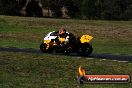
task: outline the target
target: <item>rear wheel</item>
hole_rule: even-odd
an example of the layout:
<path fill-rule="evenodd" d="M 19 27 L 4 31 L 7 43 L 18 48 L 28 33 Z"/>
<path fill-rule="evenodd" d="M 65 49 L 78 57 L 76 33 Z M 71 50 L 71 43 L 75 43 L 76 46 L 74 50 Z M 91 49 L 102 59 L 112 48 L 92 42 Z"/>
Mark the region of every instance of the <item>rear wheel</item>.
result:
<path fill-rule="evenodd" d="M 47 44 L 43 43 L 40 45 L 40 50 L 45 53 L 50 53 L 54 51 L 50 48 L 52 47 L 49 47 L 47 50 L 46 47 L 47 49 Z"/>
<path fill-rule="evenodd" d="M 78 49 L 78 53 L 77 51 L 78 55 L 85 56 L 89 56 L 91 54 L 93 50 L 92 46 L 88 43 L 81 43 Z"/>

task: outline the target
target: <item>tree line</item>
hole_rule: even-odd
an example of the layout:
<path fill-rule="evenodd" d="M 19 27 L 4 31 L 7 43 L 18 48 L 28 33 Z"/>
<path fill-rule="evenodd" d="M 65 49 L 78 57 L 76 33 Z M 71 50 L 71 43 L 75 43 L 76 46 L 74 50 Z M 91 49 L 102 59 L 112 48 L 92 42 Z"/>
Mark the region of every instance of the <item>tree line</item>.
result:
<path fill-rule="evenodd" d="M 112 20 L 131 20 L 132 18 L 132 0 L 40 0 L 41 4 L 42 4 L 42 8 L 47 8 L 51 10 L 53 14 L 53 17 L 58 17 L 58 18 L 62 17 L 62 13 L 61 8 L 64 7 L 67 9 L 67 13 L 71 18 L 88 19 L 95 19 Z M 0 0 L 0 14 L 13 15 L 22 15 L 19 12 L 19 11 L 25 4 L 27 0 L 4 0 Z M 31 9 L 34 6 L 30 6 Z M 33 1 L 38 1 L 36 0 L 30 0 Z M 40 9 L 39 7 L 39 10 L 41 13 Z M 17 2 L 19 1 L 19 3 Z"/>

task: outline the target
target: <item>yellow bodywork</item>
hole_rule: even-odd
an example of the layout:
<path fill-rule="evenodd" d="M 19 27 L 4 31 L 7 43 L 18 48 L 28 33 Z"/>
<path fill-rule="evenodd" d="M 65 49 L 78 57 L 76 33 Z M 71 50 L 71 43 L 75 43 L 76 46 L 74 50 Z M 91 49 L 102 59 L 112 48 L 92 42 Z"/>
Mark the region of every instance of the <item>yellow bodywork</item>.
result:
<path fill-rule="evenodd" d="M 44 40 L 44 44 L 45 42 L 47 44 L 51 42 L 51 40 Z"/>
<path fill-rule="evenodd" d="M 46 50 L 47 49 L 49 49 L 49 43 L 52 41 L 48 40 L 44 40 L 44 43 L 47 44 Z"/>
<path fill-rule="evenodd" d="M 59 40 L 61 43 L 65 42 L 65 38 L 60 38 L 59 36 Z"/>
<path fill-rule="evenodd" d="M 94 38 L 92 36 L 88 35 L 82 35 L 80 38 L 81 43 L 88 43 Z M 44 42 L 47 46 L 46 45 L 46 49 L 49 49 L 51 41 L 52 40 L 44 40 Z M 60 38 L 59 36 L 59 39 L 60 43 L 64 43 L 66 39 L 64 38 Z M 58 44 L 54 41 L 52 44 L 53 44 L 54 46 Z"/>
<path fill-rule="evenodd" d="M 80 37 L 81 44 L 82 43 L 88 43 L 94 38 L 92 36 L 88 35 L 84 35 Z"/>

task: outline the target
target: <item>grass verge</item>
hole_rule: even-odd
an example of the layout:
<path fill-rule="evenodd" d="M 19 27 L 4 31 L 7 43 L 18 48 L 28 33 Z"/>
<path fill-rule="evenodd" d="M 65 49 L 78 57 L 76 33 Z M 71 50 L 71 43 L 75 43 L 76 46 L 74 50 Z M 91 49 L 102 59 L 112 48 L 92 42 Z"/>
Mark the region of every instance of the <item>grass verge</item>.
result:
<path fill-rule="evenodd" d="M 4 52 L 0 52 L 0 87 L 5 88 L 11 88 L 9 87 L 18 88 L 40 88 L 44 87 L 49 88 L 74 88 L 80 87 L 81 88 L 125 88 L 131 88 L 132 84 L 132 83 L 124 84 L 90 84 L 78 85 L 76 79 L 78 73 L 78 69 L 79 65 L 81 65 L 86 69 L 86 73 L 89 74 L 130 74 L 131 77 L 132 75 L 132 63 L 128 62 L 119 62 L 108 60 L 104 60 L 96 59 L 81 57 L 75 57 L 59 55 L 43 54 L 38 54 L 22 53 Z"/>
<path fill-rule="evenodd" d="M 81 20 L 63 19 L 56 19 L 44 18 L 20 17 L 4 16 L 0 16 L 0 47 L 6 46 L 7 47 L 13 47 L 15 46 L 19 48 L 33 48 L 38 49 L 41 42 L 46 34 L 51 31 L 58 30 L 58 28 L 64 27 L 68 31 L 73 33 L 77 36 L 79 36 L 83 34 L 88 34 L 93 36 L 94 38 L 92 42 L 91 43 L 93 46 L 95 54 L 96 53 L 104 53 L 130 55 L 132 55 L 132 31 L 132 26 L 131 21 L 105 21 L 87 20 Z"/>

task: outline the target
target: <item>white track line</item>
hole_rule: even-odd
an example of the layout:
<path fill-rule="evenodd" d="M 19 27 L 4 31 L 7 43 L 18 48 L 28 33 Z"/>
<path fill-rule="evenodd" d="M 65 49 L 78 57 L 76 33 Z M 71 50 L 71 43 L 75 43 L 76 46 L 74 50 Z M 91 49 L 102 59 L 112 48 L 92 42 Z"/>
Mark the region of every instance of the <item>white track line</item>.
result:
<path fill-rule="evenodd" d="M 130 61 L 117 61 L 120 62 L 122 62 L 125 63 Z"/>
<path fill-rule="evenodd" d="M 86 58 L 87 60 L 91 60 L 95 58 Z"/>

